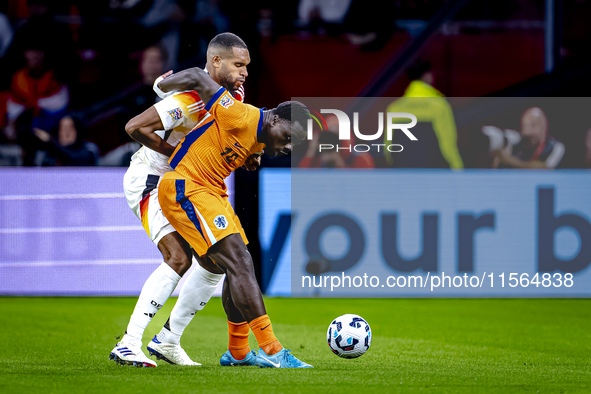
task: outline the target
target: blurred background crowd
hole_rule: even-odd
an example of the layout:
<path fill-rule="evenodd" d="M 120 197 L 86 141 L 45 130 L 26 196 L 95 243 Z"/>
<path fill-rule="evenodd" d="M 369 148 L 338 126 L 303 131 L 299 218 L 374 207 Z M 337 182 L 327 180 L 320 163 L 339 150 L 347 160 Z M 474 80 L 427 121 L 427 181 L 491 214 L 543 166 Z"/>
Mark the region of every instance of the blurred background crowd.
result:
<path fill-rule="evenodd" d="M 398 0 L 394 1 L 330 0 L 241 1 L 231 0 L 10 0 L 0 3 L 0 165 L 48 166 L 63 165 L 126 166 L 138 146 L 124 131 L 125 123 L 157 101 L 151 85 L 162 72 L 204 65 L 207 43 L 218 33 L 231 30 L 248 44 L 252 61 L 246 85 L 246 102 L 266 108 L 294 97 L 427 97 L 431 106 L 448 97 L 587 97 L 591 88 L 591 0 Z M 549 102 L 547 106 L 525 103 L 497 124 L 483 121 L 476 125 L 457 122 L 456 106 L 439 109 L 448 120 L 442 124 L 427 119 L 423 149 L 412 156 L 417 160 L 402 160 L 394 154 L 337 152 L 317 153 L 316 143 L 335 143 L 334 124 L 293 154 L 300 167 L 521 168 L 591 168 L 591 119 L 584 110 L 568 115 L 578 118 L 564 126 L 564 113 Z M 264 159 L 263 166 L 290 166 L 290 159 Z"/>

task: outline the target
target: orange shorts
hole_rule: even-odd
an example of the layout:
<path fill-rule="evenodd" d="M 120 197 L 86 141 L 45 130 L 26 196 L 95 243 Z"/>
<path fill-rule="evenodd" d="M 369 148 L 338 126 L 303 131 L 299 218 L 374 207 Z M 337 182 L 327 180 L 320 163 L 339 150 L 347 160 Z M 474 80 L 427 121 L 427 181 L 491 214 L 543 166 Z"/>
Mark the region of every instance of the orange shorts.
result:
<path fill-rule="evenodd" d="M 160 205 L 165 216 L 179 233 L 192 247 L 200 256 L 205 255 L 210 247 L 217 242 L 232 234 L 239 233 L 245 244 L 249 244 L 239 219 L 228 200 L 227 196 L 221 196 L 171 170 L 161 179 L 158 192 Z"/>

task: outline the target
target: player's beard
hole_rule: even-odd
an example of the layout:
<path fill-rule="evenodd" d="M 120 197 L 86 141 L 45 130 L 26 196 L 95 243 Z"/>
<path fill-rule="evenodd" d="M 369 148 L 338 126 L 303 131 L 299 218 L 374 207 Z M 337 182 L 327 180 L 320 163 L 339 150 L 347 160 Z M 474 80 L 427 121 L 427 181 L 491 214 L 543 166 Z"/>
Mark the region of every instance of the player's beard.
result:
<path fill-rule="evenodd" d="M 232 94 L 234 94 L 235 93 L 237 89 L 235 87 L 236 83 L 236 79 L 234 79 L 228 74 L 224 75 L 220 75 L 220 84 L 228 91 Z"/>

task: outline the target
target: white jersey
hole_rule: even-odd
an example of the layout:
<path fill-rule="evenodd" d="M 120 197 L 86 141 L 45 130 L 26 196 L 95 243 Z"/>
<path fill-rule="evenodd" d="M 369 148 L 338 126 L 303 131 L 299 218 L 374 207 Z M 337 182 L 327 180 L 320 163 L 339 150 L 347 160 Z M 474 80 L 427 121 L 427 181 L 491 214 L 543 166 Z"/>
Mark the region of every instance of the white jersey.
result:
<path fill-rule="evenodd" d="M 170 158 L 143 146 L 133 156 L 129 167 L 124 177 L 124 192 L 129 206 L 139 219 L 150 238 L 157 245 L 163 237 L 172 232 L 176 231 L 163 214 L 158 201 L 158 184 L 161 177 L 167 172 L 172 170 L 168 162 Z M 208 120 L 211 115 L 206 109 L 203 102 L 195 91 L 186 91 L 167 96 L 154 106 L 161 120 L 165 130 L 155 132 L 163 139 L 167 136 L 166 141 L 175 148 L 185 136 L 201 123 Z M 238 100 L 243 101 L 245 91 L 241 88 L 233 96 Z"/>
<path fill-rule="evenodd" d="M 170 131 L 166 142 L 175 148 L 183 138 L 192 130 L 211 116 L 205 109 L 205 105 L 196 91 L 185 91 L 172 94 L 167 94 L 162 100 L 154 105 L 165 129 L 155 133 L 164 139 L 167 133 L 166 130 Z M 143 146 L 132 156 L 132 164 L 135 160 L 139 160 L 148 166 L 151 171 L 150 173 L 161 176 L 172 169 L 168 163 L 169 157 Z M 244 89 L 242 86 L 232 95 L 243 103 L 245 95 Z"/>
<path fill-rule="evenodd" d="M 176 93 L 162 100 L 154 105 L 164 127 L 164 130 L 155 132 L 163 139 L 169 134 L 165 141 L 175 148 L 181 140 L 194 128 L 199 124 L 211 116 L 205 109 L 205 105 L 195 90 Z M 132 158 L 132 163 L 137 160 L 140 160 L 147 165 L 153 174 L 161 176 L 172 169 L 168 163 L 169 157 L 145 147 L 141 147 Z M 169 130 L 168 134 L 165 130 Z"/>

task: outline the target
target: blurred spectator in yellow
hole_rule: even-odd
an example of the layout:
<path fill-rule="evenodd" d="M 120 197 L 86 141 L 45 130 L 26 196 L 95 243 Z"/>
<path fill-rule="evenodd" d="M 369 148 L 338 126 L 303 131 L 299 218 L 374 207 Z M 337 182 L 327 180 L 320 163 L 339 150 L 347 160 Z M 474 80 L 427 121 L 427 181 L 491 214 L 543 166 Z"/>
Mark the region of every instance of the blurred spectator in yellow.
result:
<path fill-rule="evenodd" d="M 457 131 L 453 111 L 443 94 L 434 87 L 435 78 L 429 62 L 421 62 L 409 68 L 408 76 L 411 81 L 404 93 L 403 97 L 395 101 L 386 108 L 388 113 L 402 112 L 414 114 L 417 119 L 417 124 L 411 131 L 419 141 L 411 141 L 402 133 L 394 133 L 392 142 L 388 140 L 386 132 L 384 138 L 386 146 L 396 142 L 403 146 L 403 151 L 398 153 L 392 153 L 387 150 L 384 151 L 387 162 L 392 166 L 410 168 L 442 168 L 463 169 L 464 165 L 457 146 Z"/>
<path fill-rule="evenodd" d="M 492 164 L 493 168 L 522 168 L 545 169 L 552 169 L 556 168 L 564 156 L 565 150 L 564 144 L 550 136 L 548 132 L 548 121 L 544 112 L 539 107 L 533 107 L 527 109 L 523 114 L 521 120 L 521 134 L 516 138 L 508 138 L 509 143 L 502 148 L 495 151 L 495 157 Z"/>

